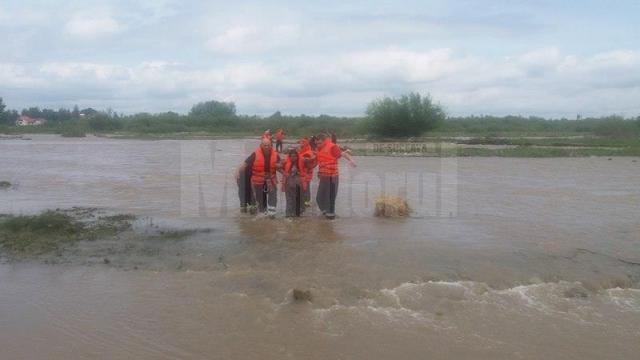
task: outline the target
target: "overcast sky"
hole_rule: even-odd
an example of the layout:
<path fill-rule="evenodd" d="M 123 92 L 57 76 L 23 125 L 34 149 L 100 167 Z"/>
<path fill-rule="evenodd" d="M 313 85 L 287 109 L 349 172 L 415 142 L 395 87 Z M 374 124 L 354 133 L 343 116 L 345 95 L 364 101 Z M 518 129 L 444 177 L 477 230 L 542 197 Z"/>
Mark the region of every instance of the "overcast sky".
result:
<path fill-rule="evenodd" d="M 574 118 L 579 113 L 586 115 L 620 114 L 628 116 L 640 115 L 640 0 L 608 1 L 581 0 L 337 1 L 204 1 L 142 0 L 68 1 L 0 0 L 0 95 L 9 108 L 78 106 L 102 109 L 109 107 L 122 113 L 174 111 L 184 113 L 196 102 L 214 99 L 235 102 L 240 113 L 267 115 L 279 110 L 286 114 L 362 115 L 369 101 L 384 95 L 394 96 L 412 91 L 428 93 L 452 115 L 487 114 L 515 114 Z"/>

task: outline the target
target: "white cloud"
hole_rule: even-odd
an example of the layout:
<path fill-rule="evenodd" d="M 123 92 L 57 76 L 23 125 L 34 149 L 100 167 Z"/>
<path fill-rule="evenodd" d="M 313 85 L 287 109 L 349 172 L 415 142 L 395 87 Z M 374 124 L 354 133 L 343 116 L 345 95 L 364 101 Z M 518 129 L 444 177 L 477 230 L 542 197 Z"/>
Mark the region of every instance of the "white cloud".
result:
<path fill-rule="evenodd" d="M 44 83 L 44 80 L 29 73 L 25 67 L 19 64 L 7 63 L 0 63 L 0 91 L 6 89 L 25 88 L 27 89 L 40 86 Z"/>
<path fill-rule="evenodd" d="M 581 113 L 585 115 L 600 115 L 614 112 L 634 116 L 640 113 L 640 53 L 624 50 L 581 56 L 565 54 L 558 50 L 540 49 L 499 59 L 487 58 L 458 53 L 450 49 L 437 49 L 429 51 L 414 51 L 396 48 L 373 51 L 355 51 L 336 56 L 299 56 L 280 61 L 265 62 L 260 60 L 195 67 L 182 63 L 163 61 L 146 61 L 133 66 L 86 62 L 49 62 L 33 67 L 16 64 L 0 64 L 0 91 L 9 87 L 20 87 L 31 90 L 29 105 L 38 105 L 38 97 L 58 98 L 61 103 L 70 101 L 69 96 L 80 96 L 96 108 L 110 106 L 121 111 L 149 111 L 186 110 L 194 102 L 212 98 L 236 101 L 241 111 L 269 114 L 278 109 L 287 112 L 325 113 L 359 115 L 363 112 L 368 102 L 381 95 L 396 95 L 410 91 L 429 92 L 453 114 L 510 114 L 560 116 Z"/>
<path fill-rule="evenodd" d="M 356 52 L 342 56 L 340 62 L 343 71 L 365 78 L 378 78 L 393 81 L 420 82 L 430 82 L 451 75 L 465 67 L 470 65 L 471 59 L 463 57 L 454 57 L 452 49 L 439 49 L 423 52 L 411 51 L 399 49 L 386 49 L 388 50 Z"/>
<path fill-rule="evenodd" d="M 47 21 L 47 13 L 41 10 L 32 9 L 17 7 L 10 8 L 0 7 L 0 26 L 14 27 L 29 26 L 36 26 L 46 21 Z"/>
<path fill-rule="evenodd" d="M 131 70 L 123 66 L 116 65 L 89 63 L 85 63 L 69 62 L 67 63 L 47 63 L 41 66 L 39 70 L 43 74 L 48 75 L 59 80 L 68 80 L 91 81 L 118 81 L 130 79 L 131 74 Z"/>
<path fill-rule="evenodd" d="M 93 39 L 118 33 L 122 31 L 125 28 L 108 13 L 102 14 L 98 13 L 80 12 L 74 14 L 65 25 L 65 33 L 74 37 L 85 39 Z"/>
<path fill-rule="evenodd" d="M 295 43 L 300 37 L 300 30 L 297 26 L 293 25 L 255 26 L 249 26 L 242 25 L 231 27 L 214 36 L 207 42 L 207 46 L 211 51 L 228 54 L 243 53 L 258 53 L 289 46 Z"/>

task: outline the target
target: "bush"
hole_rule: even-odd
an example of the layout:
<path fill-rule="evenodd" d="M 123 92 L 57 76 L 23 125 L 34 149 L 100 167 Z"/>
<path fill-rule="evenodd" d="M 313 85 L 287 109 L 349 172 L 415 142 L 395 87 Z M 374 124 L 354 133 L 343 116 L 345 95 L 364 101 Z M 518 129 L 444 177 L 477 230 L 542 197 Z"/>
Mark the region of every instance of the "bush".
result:
<path fill-rule="evenodd" d="M 232 118 L 236 116 L 236 108 L 234 102 L 223 102 L 212 100 L 213 101 L 201 102 L 193 106 L 189 114 L 191 116 L 213 118 Z"/>
<path fill-rule="evenodd" d="M 431 99 L 428 95 L 423 97 L 418 93 L 409 93 L 411 94 L 401 96 L 399 99 L 387 97 L 373 101 L 367 108 L 367 124 L 370 132 L 375 135 L 380 136 L 395 137 L 418 136 L 424 132 L 432 129 L 445 120 L 445 114 L 441 107 L 433 104 Z"/>
<path fill-rule="evenodd" d="M 612 116 L 597 124 L 594 129 L 594 133 L 599 136 L 614 137 L 630 137 L 638 135 L 640 132 L 640 128 L 638 127 L 636 122 L 625 120 L 620 117 Z"/>
<path fill-rule="evenodd" d="M 98 113 L 97 114 L 90 116 L 88 120 L 88 125 L 90 129 L 96 132 L 106 132 L 120 130 L 122 127 L 122 123 L 109 117 L 107 114 Z"/>
<path fill-rule="evenodd" d="M 189 130 L 179 114 L 169 112 L 154 115 L 146 113 L 140 113 L 127 117 L 123 120 L 124 124 L 124 130 L 140 134 L 147 133 L 172 133 L 189 131 Z"/>
<path fill-rule="evenodd" d="M 86 133 L 84 129 L 79 126 L 67 126 L 63 128 L 61 132 L 61 136 L 66 137 L 86 137 Z"/>

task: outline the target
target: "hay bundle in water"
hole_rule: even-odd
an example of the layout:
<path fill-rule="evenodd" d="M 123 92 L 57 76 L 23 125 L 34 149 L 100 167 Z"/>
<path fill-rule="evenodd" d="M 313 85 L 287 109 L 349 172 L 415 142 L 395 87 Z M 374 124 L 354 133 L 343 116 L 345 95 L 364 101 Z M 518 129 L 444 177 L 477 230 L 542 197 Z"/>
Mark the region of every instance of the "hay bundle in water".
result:
<path fill-rule="evenodd" d="M 405 217 L 410 215 L 411 209 L 405 199 L 398 197 L 386 196 L 382 196 L 376 200 L 375 209 L 375 217 Z"/>

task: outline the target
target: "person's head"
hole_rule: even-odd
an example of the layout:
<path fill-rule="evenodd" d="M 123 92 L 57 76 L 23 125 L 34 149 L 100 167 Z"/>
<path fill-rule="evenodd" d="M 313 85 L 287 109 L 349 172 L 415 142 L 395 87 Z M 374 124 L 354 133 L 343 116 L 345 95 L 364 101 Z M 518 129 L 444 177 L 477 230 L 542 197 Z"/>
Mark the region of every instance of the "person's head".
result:
<path fill-rule="evenodd" d="M 270 151 L 272 147 L 271 139 L 263 138 L 261 142 L 260 147 L 263 151 Z"/>
<path fill-rule="evenodd" d="M 330 139 L 330 136 L 326 133 L 319 133 L 317 136 L 318 141 L 317 142 L 318 147 L 323 147 L 327 139 Z"/>

